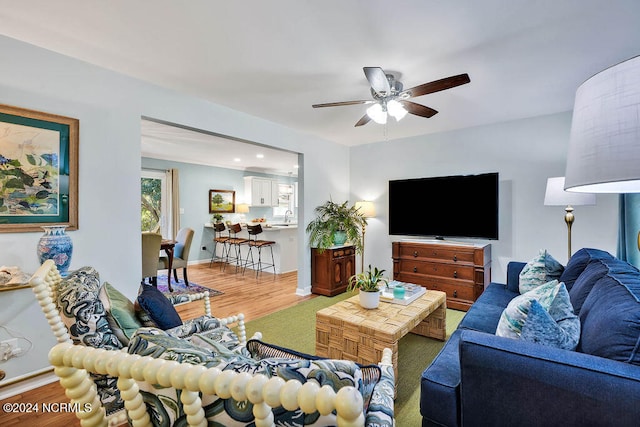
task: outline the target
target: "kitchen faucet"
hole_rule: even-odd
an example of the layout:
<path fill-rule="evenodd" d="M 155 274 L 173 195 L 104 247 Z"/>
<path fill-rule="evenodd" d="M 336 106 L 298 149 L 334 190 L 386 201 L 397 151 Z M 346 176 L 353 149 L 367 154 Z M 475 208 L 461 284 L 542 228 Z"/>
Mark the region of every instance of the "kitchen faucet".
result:
<path fill-rule="evenodd" d="M 287 223 L 291 220 L 288 218 L 289 214 L 293 215 L 293 212 L 291 210 L 287 210 L 285 213 L 284 220 L 285 223 Z"/>

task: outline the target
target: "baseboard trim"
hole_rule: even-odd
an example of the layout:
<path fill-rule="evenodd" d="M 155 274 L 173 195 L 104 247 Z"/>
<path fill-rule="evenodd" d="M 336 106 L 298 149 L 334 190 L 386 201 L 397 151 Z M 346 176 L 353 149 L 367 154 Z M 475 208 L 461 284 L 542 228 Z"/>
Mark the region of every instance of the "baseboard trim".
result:
<path fill-rule="evenodd" d="M 53 368 L 49 367 L 23 376 L 12 379 L 11 382 L 0 386 L 0 401 L 14 396 L 37 388 L 60 380 L 53 371 Z"/>

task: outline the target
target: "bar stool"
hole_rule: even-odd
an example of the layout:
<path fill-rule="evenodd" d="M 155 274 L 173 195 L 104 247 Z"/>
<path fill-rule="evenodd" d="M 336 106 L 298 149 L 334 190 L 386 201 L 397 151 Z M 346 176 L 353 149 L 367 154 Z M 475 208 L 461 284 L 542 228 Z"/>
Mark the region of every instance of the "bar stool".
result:
<path fill-rule="evenodd" d="M 242 231 L 242 226 L 238 223 L 229 226 L 229 238 L 226 243 L 228 245 L 225 259 L 225 263 L 223 266 L 223 271 L 230 262 L 235 262 L 236 272 L 242 267 L 243 260 L 241 256 L 241 246 L 247 244 L 248 244 L 249 240 L 244 238 L 238 237 L 237 234 Z M 233 248 L 233 256 L 230 254 Z"/>
<path fill-rule="evenodd" d="M 273 266 L 274 274 L 276 273 L 273 251 L 273 247 L 276 243 L 275 241 L 261 240 L 257 236 L 263 232 L 261 225 L 257 224 L 252 226 L 251 225 L 247 226 L 249 235 L 248 243 L 249 251 L 245 260 L 245 266 L 244 264 L 243 274 L 247 267 L 256 267 L 256 278 L 260 272 Z M 263 263 L 261 254 L 262 248 L 270 247 L 272 263 Z M 257 263 L 254 259 L 253 255 L 254 249 L 257 250 Z M 251 262 L 249 262 L 249 258 L 251 258 Z"/>
<path fill-rule="evenodd" d="M 214 243 L 213 254 L 210 263 L 210 267 L 216 260 L 220 260 L 221 264 L 220 266 L 222 270 L 224 265 L 223 261 L 226 259 L 226 255 L 229 247 L 228 242 L 231 237 L 227 235 L 226 237 L 221 234 L 226 230 L 225 224 L 221 222 L 214 223 Z M 217 247 L 219 243 L 222 247 L 222 252 L 221 256 L 217 256 Z"/>

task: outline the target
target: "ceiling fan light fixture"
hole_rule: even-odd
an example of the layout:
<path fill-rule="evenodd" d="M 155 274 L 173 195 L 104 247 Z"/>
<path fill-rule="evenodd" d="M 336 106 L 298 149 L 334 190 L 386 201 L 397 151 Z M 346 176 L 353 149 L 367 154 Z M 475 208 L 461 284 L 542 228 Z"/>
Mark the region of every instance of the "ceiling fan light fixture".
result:
<path fill-rule="evenodd" d="M 387 107 L 388 113 L 398 121 L 405 117 L 407 113 L 407 111 L 401 103 L 394 99 L 387 102 Z"/>
<path fill-rule="evenodd" d="M 366 110 L 369 117 L 375 122 L 379 124 L 386 124 L 387 120 L 387 112 L 380 103 L 375 103 L 370 107 Z"/>

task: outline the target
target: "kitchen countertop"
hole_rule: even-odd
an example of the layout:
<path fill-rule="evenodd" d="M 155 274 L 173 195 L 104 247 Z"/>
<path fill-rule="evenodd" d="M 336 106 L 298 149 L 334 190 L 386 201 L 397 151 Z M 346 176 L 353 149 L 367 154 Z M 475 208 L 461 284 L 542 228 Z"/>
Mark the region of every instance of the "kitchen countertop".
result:
<path fill-rule="evenodd" d="M 263 231 L 263 232 L 270 231 L 275 231 L 291 229 L 297 229 L 299 224 L 295 223 L 284 224 L 280 223 L 273 224 L 265 223 L 261 223 Z M 213 228 L 213 224 L 211 223 L 205 223 L 204 226 L 208 228 Z M 243 226 L 244 229 L 247 226 Z"/>

